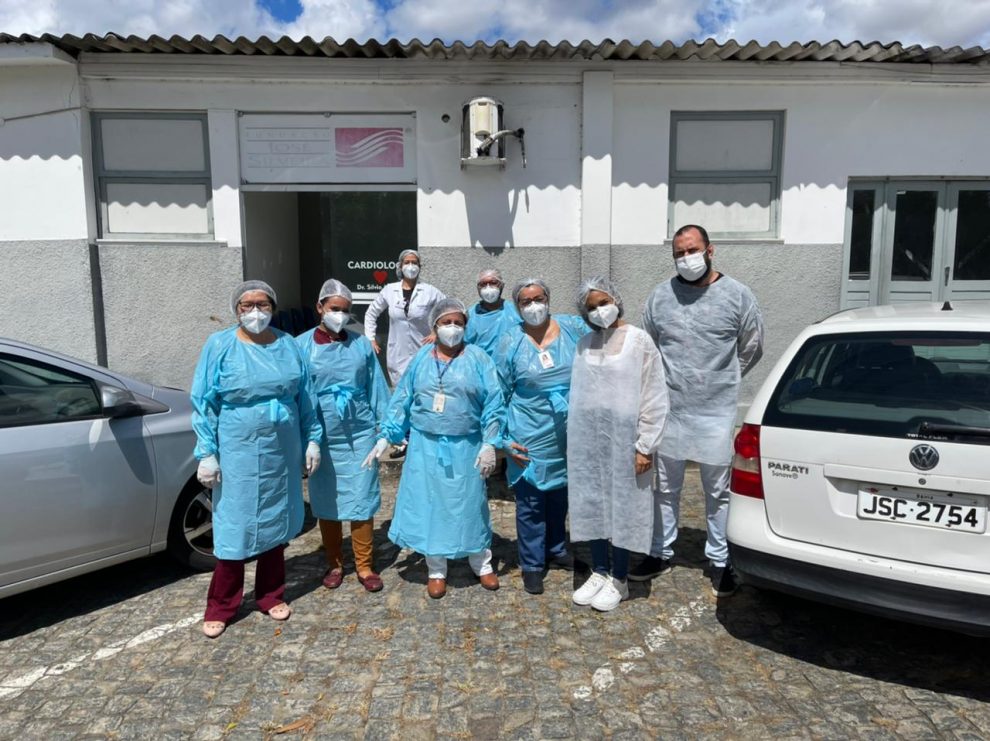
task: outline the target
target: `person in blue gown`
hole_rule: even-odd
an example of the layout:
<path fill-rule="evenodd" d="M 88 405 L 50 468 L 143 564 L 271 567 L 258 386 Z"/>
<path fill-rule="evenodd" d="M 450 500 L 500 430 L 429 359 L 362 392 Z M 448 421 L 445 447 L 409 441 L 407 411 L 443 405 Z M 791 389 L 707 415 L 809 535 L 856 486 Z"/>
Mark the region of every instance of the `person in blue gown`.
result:
<path fill-rule="evenodd" d="M 409 446 L 400 481 L 389 538 L 400 547 L 411 549 L 426 556 L 429 597 L 440 598 L 446 593 L 447 559 L 465 557 L 484 588 L 496 591 L 500 584 L 491 564 L 491 527 L 485 481 L 494 469 L 504 407 L 494 362 L 479 347 L 463 343 L 468 311 L 460 300 L 444 299 L 434 309 L 429 323 L 437 338 L 436 344 L 422 348 L 411 362 L 393 394 L 383 426 L 383 436 L 365 462 L 368 466 L 386 450 L 387 442 L 398 443 L 409 433 Z"/>
<path fill-rule="evenodd" d="M 504 437 L 509 458 L 507 479 L 515 492 L 518 551 L 524 589 L 531 594 L 542 594 L 546 566 L 574 570 L 574 558 L 568 553 L 565 525 L 567 510 L 566 426 L 572 365 L 578 340 L 590 331 L 583 319 L 573 315 L 551 315 L 549 309 L 550 288 L 540 278 L 522 280 L 513 291 L 513 300 L 525 322 L 508 330 L 503 336 L 496 355 L 496 364 L 507 407 Z"/>
<path fill-rule="evenodd" d="M 324 463 L 308 481 L 311 511 L 318 518 L 328 565 L 322 584 L 331 590 L 341 586 L 344 574 L 342 521 L 349 521 L 352 546 L 358 582 L 368 591 L 377 592 L 383 588 L 382 578 L 373 568 L 374 516 L 381 504 L 378 466 L 362 468 L 362 463 L 375 445 L 380 422 L 384 417 L 389 397 L 388 386 L 370 341 L 361 334 L 348 331 L 345 326 L 351 319 L 352 293 L 340 280 L 328 279 L 321 288 L 316 308 L 321 320 L 321 325 L 302 334 L 296 340 L 309 365 L 312 389 L 318 400 L 318 408 L 326 439 L 321 450 Z"/>
<path fill-rule="evenodd" d="M 470 307 L 464 342 L 478 346 L 494 359 L 500 341 L 507 331 L 520 325 L 521 319 L 514 303 L 503 298 L 504 283 L 500 271 L 495 268 L 486 268 L 479 273 L 477 284 L 480 301 Z"/>
<path fill-rule="evenodd" d="M 235 290 L 230 303 L 239 325 L 215 333 L 207 339 L 194 375 L 191 393 L 199 481 L 212 490 L 214 551 L 217 561 L 208 595 L 203 630 L 210 638 L 219 636 L 236 613 L 242 599 L 245 561 L 257 558 L 255 597 L 258 608 L 276 620 L 286 620 L 292 612 L 284 600 L 285 581 L 284 546 L 302 530 L 304 510 L 302 479 L 303 468 L 311 475 L 319 468 L 322 431 L 312 394 L 306 362 L 292 337 L 268 326 L 277 303 L 274 290 L 262 281 L 246 281 Z"/>

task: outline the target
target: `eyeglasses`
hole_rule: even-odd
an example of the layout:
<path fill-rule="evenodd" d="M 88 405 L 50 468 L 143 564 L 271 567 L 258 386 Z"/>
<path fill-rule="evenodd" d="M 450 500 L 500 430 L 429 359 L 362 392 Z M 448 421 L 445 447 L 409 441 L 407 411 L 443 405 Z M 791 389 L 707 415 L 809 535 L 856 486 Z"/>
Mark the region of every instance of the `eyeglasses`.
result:
<path fill-rule="evenodd" d="M 545 296 L 539 296 L 541 297 L 529 298 L 520 298 L 517 302 L 518 305 L 523 307 L 528 306 L 534 303 L 544 304 L 548 302 Z"/>
<path fill-rule="evenodd" d="M 269 301 L 256 301 L 254 302 L 238 302 L 237 309 L 245 312 L 257 309 L 263 311 L 271 311 L 274 305 Z"/>

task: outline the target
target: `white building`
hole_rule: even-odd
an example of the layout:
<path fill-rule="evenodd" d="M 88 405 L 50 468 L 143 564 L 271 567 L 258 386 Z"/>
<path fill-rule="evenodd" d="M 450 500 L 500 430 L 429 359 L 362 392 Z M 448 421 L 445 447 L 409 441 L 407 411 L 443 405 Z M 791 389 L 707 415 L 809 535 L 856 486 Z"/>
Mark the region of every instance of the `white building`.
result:
<path fill-rule="evenodd" d="M 116 37 L 0 36 L 0 333 L 64 351 L 152 381 L 187 387 L 204 337 L 230 321 L 229 290 L 246 275 L 271 281 L 284 308 L 312 306 L 323 278 L 337 276 L 366 295 L 392 274 L 398 251 L 417 244 L 424 252 L 424 280 L 471 301 L 478 268 L 494 263 L 512 281 L 529 274 L 548 278 L 556 310 L 572 311 L 574 289 L 583 275 L 608 273 L 622 289 L 630 318 L 637 319 L 650 287 L 672 275 L 669 238 L 682 223 L 702 223 L 712 232 L 718 268 L 751 285 L 763 307 L 769 333 L 763 374 L 801 327 L 847 305 L 990 297 L 990 152 L 984 133 L 990 114 L 990 53 L 971 50 L 871 45 L 644 44 L 462 45 L 336 42 Z M 516 137 L 506 137 L 504 167 L 461 163 L 477 145 L 462 146 L 463 105 L 481 95 L 502 101 L 505 128 L 524 129 L 525 166 Z"/>

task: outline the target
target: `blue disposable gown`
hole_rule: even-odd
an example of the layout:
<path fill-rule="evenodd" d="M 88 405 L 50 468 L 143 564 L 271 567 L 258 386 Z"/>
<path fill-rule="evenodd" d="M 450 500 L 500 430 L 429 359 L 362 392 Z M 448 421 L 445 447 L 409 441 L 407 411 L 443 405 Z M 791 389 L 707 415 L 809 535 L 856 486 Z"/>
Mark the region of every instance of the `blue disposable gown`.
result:
<path fill-rule="evenodd" d="M 481 304 L 477 303 L 468 309 L 468 320 L 465 333 L 465 342 L 478 346 L 494 359 L 501 340 L 507 332 L 520 325 L 522 321 L 513 302 L 505 300 L 501 308 L 494 311 L 480 312 Z"/>
<path fill-rule="evenodd" d="M 255 345 L 238 340 L 235 326 L 210 335 L 205 344 L 195 371 L 191 394 L 193 428 L 197 437 L 195 457 L 217 456 L 221 471 L 221 482 L 213 491 L 213 537 L 216 558 L 235 561 L 253 557 L 289 541 L 301 531 L 304 512 L 302 489 L 303 447 L 308 442 L 319 442 L 323 435 L 311 391 L 305 362 L 292 337 L 275 329 L 276 341 L 268 345 Z"/>
<path fill-rule="evenodd" d="M 560 327 L 560 334 L 545 350 L 553 360 L 553 367 L 544 368 L 540 358 L 541 352 L 525 333 L 521 325 L 514 327 L 502 338 L 496 358 L 496 364 L 507 407 L 504 439 L 506 444 L 515 442 L 527 448 L 530 461 L 523 469 L 511 458 L 507 459 L 509 484 L 516 484 L 521 477 L 539 490 L 548 491 L 567 486 L 566 431 L 572 365 L 578 340 L 590 330 L 582 318 L 571 315 L 556 315 L 555 319 Z"/>
<path fill-rule="evenodd" d="M 309 365 L 312 390 L 318 401 L 319 416 L 325 431 L 320 468 L 309 479 L 308 487 L 311 509 L 316 517 L 329 520 L 359 521 L 371 519 L 380 507 L 380 489 L 377 465 L 362 469 L 361 465 L 374 446 L 380 422 L 387 408 L 389 392 L 385 378 L 370 342 L 362 336 L 347 332 L 346 340 L 325 344 L 316 344 L 313 329 L 295 338 Z"/>
<path fill-rule="evenodd" d="M 391 399 L 383 427 L 386 437 L 393 443 L 401 442 L 409 432 L 409 443 L 399 486 L 389 538 L 398 545 L 426 555 L 458 558 L 490 547 L 492 534 L 485 483 L 474 463 L 484 442 L 498 447 L 504 409 L 502 395 L 493 361 L 477 346 L 465 345 L 463 352 L 450 363 L 443 377 L 445 401 L 443 413 L 433 412 L 434 399 L 440 388 L 439 373 L 446 364 L 435 359 L 432 346 L 421 349 L 401 379 Z"/>

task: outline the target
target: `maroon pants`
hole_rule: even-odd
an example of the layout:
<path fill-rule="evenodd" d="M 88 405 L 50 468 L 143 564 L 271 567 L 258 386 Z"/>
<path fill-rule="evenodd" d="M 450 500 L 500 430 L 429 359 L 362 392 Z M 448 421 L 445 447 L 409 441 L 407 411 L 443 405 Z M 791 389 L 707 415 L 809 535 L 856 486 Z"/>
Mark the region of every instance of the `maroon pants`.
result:
<path fill-rule="evenodd" d="M 207 606 L 204 621 L 219 621 L 227 623 L 234 617 L 242 601 L 245 567 L 246 560 L 222 560 L 218 559 L 214 570 L 207 597 Z M 284 546 L 281 545 L 257 556 L 255 584 L 255 601 L 261 611 L 266 612 L 284 601 L 285 579 Z"/>

